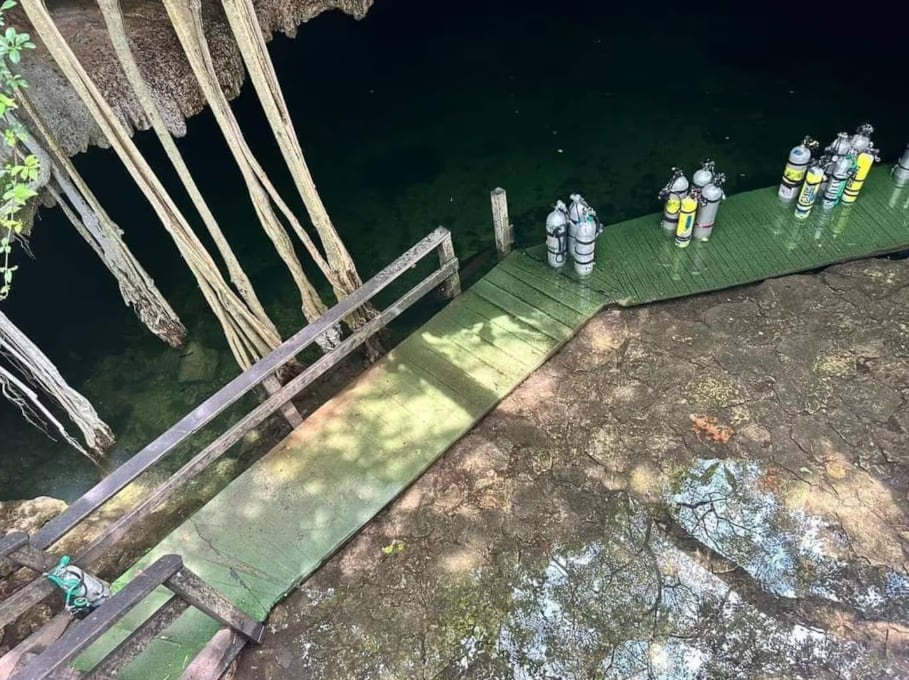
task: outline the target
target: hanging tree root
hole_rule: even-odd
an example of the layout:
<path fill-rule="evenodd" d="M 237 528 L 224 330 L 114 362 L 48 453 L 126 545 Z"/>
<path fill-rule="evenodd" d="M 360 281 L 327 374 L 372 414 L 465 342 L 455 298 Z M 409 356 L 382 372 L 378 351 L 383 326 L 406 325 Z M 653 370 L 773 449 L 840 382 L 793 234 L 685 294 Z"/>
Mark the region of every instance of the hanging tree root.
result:
<path fill-rule="evenodd" d="M 265 43 L 252 0 L 222 0 L 222 5 L 259 98 L 276 140 L 312 222 L 321 240 L 327 259 L 337 279 L 332 283 L 339 301 L 363 285 L 353 261 L 335 228 L 319 195 L 307 164 L 274 68 Z M 373 318 L 378 312 L 370 305 L 365 305 L 345 320 L 354 330 Z M 367 352 L 371 359 L 381 353 L 382 349 L 378 338 L 374 336 L 367 343 Z"/>
<path fill-rule="evenodd" d="M 196 279 L 205 298 L 221 324 L 237 362 L 244 369 L 276 347 L 280 341 L 250 310 L 225 282 L 215 263 L 148 163 L 137 148 L 123 125 L 78 61 L 54 23 L 42 0 L 23 0 L 22 5 L 36 32 L 90 113 L 171 236 Z"/>
<path fill-rule="evenodd" d="M 26 376 L 29 381 L 55 400 L 81 432 L 89 450 L 82 447 L 43 404 L 35 391 L 9 369 L 0 366 L 3 395 L 17 405 L 30 422 L 46 432 L 43 422 L 52 425 L 68 443 L 99 465 L 103 463 L 103 454 L 114 442 L 113 432 L 101 419 L 89 401 L 67 383 L 48 357 L 18 329 L 6 315 L 0 312 L 0 353 L 21 375 Z"/>
<path fill-rule="evenodd" d="M 138 262 L 123 240 L 121 230 L 108 215 L 52 134 L 23 91 L 18 91 L 16 98 L 40 142 L 30 134 L 26 135 L 25 144 L 32 152 L 45 154 L 48 160 L 47 166 L 54 179 L 47 188 L 69 220 L 98 256 L 117 281 L 123 301 L 133 309 L 144 325 L 153 333 L 172 347 L 182 346 L 187 331 L 178 316 L 157 288 L 151 277 Z"/>

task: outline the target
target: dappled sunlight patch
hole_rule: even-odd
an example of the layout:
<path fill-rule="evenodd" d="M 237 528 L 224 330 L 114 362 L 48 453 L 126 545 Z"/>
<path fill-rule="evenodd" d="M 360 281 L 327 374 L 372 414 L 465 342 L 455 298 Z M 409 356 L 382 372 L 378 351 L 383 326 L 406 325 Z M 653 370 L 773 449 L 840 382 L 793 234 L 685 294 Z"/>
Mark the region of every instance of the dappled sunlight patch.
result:
<path fill-rule="evenodd" d="M 848 538 L 851 550 L 858 556 L 875 564 L 899 565 L 905 562 L 899 531 L 909 523 L 909 519 L 894 497 L 893 492 L 886 484 L 868 473 L 853 466 L 845 460 L 831 459 L 825 465 L 827 483 L 815 487 L 802 499 L 805 511 L 821 516 L 834 518 Z M 838 478 L 830 474 L 830 467 L 835 468 Z"/>
<path fill-rule="evenodd" d="M 439 560 L 442 568 L 446 573 L 453 574 L 462 575 L 471 573 L 479 567 L 483 561 L 482 547 L 475 545 L 462 546 L 464 547 L 459 546 L 447 552 L 441 556 Z"/>
<path fill-rule="evenodd" d="M 654 499 L 659 498 L 663 484 L 663 478 L 660 472 L 653 464 L 648 461 L 643 461 L 635 466 L 629 475 L 630 487 L 633 492 L 644 499 Z"/>
<path fill-rule="evenodd" d="M 478 660 L 503 657 L 506 676 L 524 680 L 547 677 L 563 680 L 650 678 L 661 680 L 696 680 L 707 677 L 822 677 L 827 669 L 837 668 L 839 678 L 863 677 L 868 671 L 881 679 L 901 677 L 887 663 L 868 655 L 861 644 L 835 639 L 823 631 L 781 621 L 749 604 L 699 561 L 674 547 L 643 514 L 621 512 L 604 527 L 604 541 L 578 546 L 553 546 L 547 564 L 516 564 L 510 577 L 512 606 L 495 637 L 472 634 L 464 639 L 471 653 L 462 657 L 462 668 L 469 671 Z"/>
<path fill-rule="evenodd" d="M 594 317 L 583 327 L 577 338 L 589 350 L 599 354 L 606 354 L 620 347 L 630 334 L 626 325 L 622 319 L 619 310 L 609 310 Z"/>

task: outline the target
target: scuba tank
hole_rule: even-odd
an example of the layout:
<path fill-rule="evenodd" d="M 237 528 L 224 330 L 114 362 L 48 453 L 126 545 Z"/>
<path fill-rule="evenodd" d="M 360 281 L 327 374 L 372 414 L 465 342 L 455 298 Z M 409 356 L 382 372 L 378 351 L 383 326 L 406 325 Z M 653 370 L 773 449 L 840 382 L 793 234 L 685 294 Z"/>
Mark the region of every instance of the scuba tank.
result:
<path fill-rule="evenodd" d="M 845 132 L 839 132 L 837 137 L 827 148 L 827 150 L 836 155 L 843 156 L 847 155 L 852 148 L 852 143 L 850 135 Z"/>
<path fill-rule="evenodd" d="M 674 235 L 678 224 L 681 199 L 689 190 L 689 183 L 682 170 L 673 167 L 671 177 L 658 196 L 659 200 L 664 201 L 664 209 L 661 224 L 662 229 L 669 234 Z"/>
<path fill-rule="evenodd" d="M 857 155 L 855 159 L 855 169 L 844 190 L 842 195 L 841 202 L 845 205 L 854 203 L 857 199 L 859 193 L 863 187 L 874 162 L 880 160 L 877 150 L 869 144 L 864 150 Z"/>
<path fill-rule="evenodd" d="M 546 218 L 546 236 L 547 262 L 550 267 L 559 268 L 565 264 L 568 251 L 568 211 L 563 201 L 557 200 L 553 210 Z"/>
<path fill-rule="evenodd" d="M 799 187 L 802 183 L 807 172 L 812 156 L 812 151 L 817 148 L 818 143 L 810 137 L 806 136 L 800 145 L 793 147 L 790 151 L 778 191 L 779 199 L 786 201 L 790 201 L 797 197 Z"/>
<path fill-rule="evenodd" d="M 573 257 L 575 250 L 575 239 L 577 227 L 584 219 L 586 215 L 586 210 L 590 210 L 590 207 L 580 194 L 570 194 L 571 203 L 568 209 L 568 255 Z"/>
<path fill-rule="evenodd" d="M 891 176 L 895 185 L 900 188 L 909 184 L 909 145 L 908 143 L 902 155 L 897 163 L 892 170 Z"/>
<path fill-rule="evenodd" d="M 851 136 L 850 143 L 851 147 L 855 154 L 859 154 L 865 151 L 871 147 L 871 141 L 870 136 L 874 131 L 873 126 L 869 123 L 864 123 L 858 127 L 855 134 Z"/>
<path fill-rule="evenodd" d="M 675 244 L 679 247 L 684 248 L 689 245 L 692 237 L 693 230 L 698 203 L 696 191 L 692 190 L 691 192 L 681 199 L 680 216 L 675 238 Z"/>
<path fill-rule="evenodd" d="M 709 184 L 701 190 L 699 200 L 700 205 L 698 209 L 692 236 L 699 241 L 706 241 L 710 238 L 719 208 L 720 203 L 725 197 L 722 186 L 726 179 L 724 174 L 718 172 Z"/>
<path fill-rule="evenodd" d="M 58 563 L 46 576 L 52 582 L 65 593 L 65 608 L 72 615 L 78 618 L 84 617 L 111 597 L 111 591 L 109 585 L 91 574 L 72 564 L 69 556 L 62 556 Z"/>
<path fill-rule="evenodd" d="M 795 217 L 798 219 L 806 219 L 810 214 L 820 192 L 820 185 L 822 184 L 825 174 L 825 168 L 828 162 L 828 157 L 824 156 L 815 160 L 808 170 L 803 184 L 798 196 L 795 209 Z"/>
<path fill-rule="evenodd" d="M 594 210 L 587 206 L 582 221 L 577 224 L 575 236 L 575 248 L 573 254 L 575 272 L 580 276 L 587 276 L 592 272 L 594 267 L 595 247 L 596 241 L 602 230 L 601 226 Z"/>
<path fill-rule="evenodd" d="M 708 159 L 703 161 L 700 169 L 695 172 L 692 179 L 695 191 L 699 191 L 708 185 L 714 179 L 714 162 Z"/>
<path fill-rule="evenodd" d="M 830 180 L 833 174 L 838 157 L 847 156 L 851 151 L 851 138 L 849 134 L 845 132 L 840 132 L 832 143 L 826 147 L 825 152 L 830 158 L 829 162 L 825 169 L 825 176 L 819 189 L 819 195 L 823 196 L 826 192 Z"/>
<path fill-rule="evenodd" d="M 840 199 L 853 172 L 855 161 L 855 156 L 849 155 L 839 157 L 835 162 L 834 167 L 823 196 L 822 204 L 822 208 L 826 210 L 832 209 L 839 203 Z"/>

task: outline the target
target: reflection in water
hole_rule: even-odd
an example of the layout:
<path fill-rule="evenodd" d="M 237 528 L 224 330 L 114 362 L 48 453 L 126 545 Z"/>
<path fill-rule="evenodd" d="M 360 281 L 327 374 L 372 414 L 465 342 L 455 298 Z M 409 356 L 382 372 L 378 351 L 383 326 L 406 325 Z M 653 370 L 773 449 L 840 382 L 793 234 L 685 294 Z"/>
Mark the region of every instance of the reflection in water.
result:
<path fill-rule="evenodd" d="M 644 513 L 628 510 L 612 520 L 603 541 L 578 549 L 555 550 L 542 574 L 520 568 L 513 589 L 513 608 L 500 629 L 493 654 L 514 680 L 557 678 L 568 680 L 595 678 L 657 678 L 670 680 L 723 677 L 769 677 L 779 672 L 790 678 L 847 677 L 899 677 L 865 654 L 861 644 L 836 640 L 821 631 L 782 622 L 744 601 L 719 578 L 663 537 Z M 477 639 L 464 639 L 461 668 L 467 672 L 478 655 Z"/>
<path fill-rule="evenodd" d="M 818 518 L 787 507 L 773 491 L 779 482 L 773 473 L 754 463 L 725 460 L 702 460 L 696 463 L 667 498 L 681 525 L 698 540 L 745 569 L 768 591 L 788 598 L 814 595 L 853 606 L 866 616 L 883 617 L 909 623 L 909 577 L 905 574 L 861 564 L 852 564 L 841 556 L 847 552 L 849 542 L 840 527 L 827 525 Z"/>
<path fill-rule="evenodd" d="M 773 602 L 807 593 L 853 604 L 869 615 L 875 608 L 906 611 L 907 583 L 905 575 L 870 571 L 857 574 L 855 566 L 830 555 L 843 540 L 817 519 L 787 509 L 766 487 L 766 473 L 755 464 L 708 460 L 699 462 L 668 497 L 680 524 L 707 547 L 737 562 L 777 597 L 753 604 L 689 552 L 679 549 L 645 510 L 629 502 L 605 523 L 602 540 L 585 546 L 554 546 L 545 565 L 518 564 L 510 581 L 512 607 L 500 624 L 461 639 L 460 675 L 468 677 L 491 664 L 499 673 L 489 676 L 528 679 L 640 678 L 681 679 L 784 676 L 790 678 L 895 678 L 904 676 L 858 642 L 840 640 L 819 629 L 799 624 L 775 611 Z"/>

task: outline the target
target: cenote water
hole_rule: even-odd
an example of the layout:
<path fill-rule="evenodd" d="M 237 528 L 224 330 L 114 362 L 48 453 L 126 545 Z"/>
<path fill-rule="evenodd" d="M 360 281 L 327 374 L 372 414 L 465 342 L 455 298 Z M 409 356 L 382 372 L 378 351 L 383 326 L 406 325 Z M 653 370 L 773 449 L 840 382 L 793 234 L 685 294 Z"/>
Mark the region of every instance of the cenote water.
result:
<path fill-rule="evenodd" d="M 747 15 L 715 3 L 696 10 L 690 5 L 569 0 L 559 3 L 533 3 L 514 0 L 437 3 L 418 0 L 380 0 L 361 23 L 335 12 L 302 26 L 295 40 L 276 35 L 270 47 L 308 160 L 325 203 L 365 279 L 439 224 L 450 228 L 468 279 L 491 264 L 492 234 L 488 190 L 505 186 L 520 246 L 541 241 L 543 219 L 553 201 L 581 191 L 607 224 L 658 210 L 656 194 L 675 164 L 689 168 L 709 156 L 728 177 L 727 194 L 776 183 L 788 149 L 807 133 L 826 141 L 868 119 L 876 126 L 875 142 L 891 161 L 909 135 L 901 105 L 905 79 L 893 21 L 867 16 L 863 27 L 818 8 L 778 11 L 763 5 Z M 36 260 L 21 258 L 15 293 L 3 308 L 51 356 L 67 379 L 91 398 L 119 438 L 112 458 L 121 462 L 237 373 L 220 331 L 170 240 L 112 152 L 95 148 L 75 161 L 191 332 L 188 340 L 217 354 L 201 381 L 180 382 L 181 352 L 167 348 L 147 332 L 121 301 L 113 280 L 56 209 L 42 211 L 31 241 Z M 206 111 L 189 121 L 189 134 L 179 144 L 264 302 L 285 335 L 304 324 L 293 284 L 256 222 L 244 188 L 211 115 Z M 73 451 L 30 428 L 12 407 L 0 400 L 4 466 L 0 471 L 0 499 L 48 494 L 71 500 L 95 482 L 98 474 Z M 292 187 L 250 86 L 233 103 L 252 146 L 290 199 Z M 135 140 L 194 218 L 153 135 L 141 132 Z M 396 325 L 392 338 L 399 338 L 439 306 L 433 300 Z"/>

